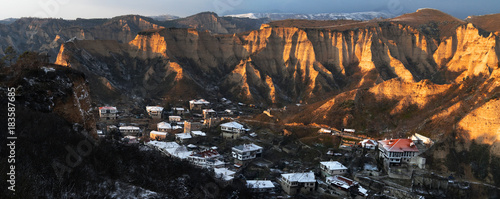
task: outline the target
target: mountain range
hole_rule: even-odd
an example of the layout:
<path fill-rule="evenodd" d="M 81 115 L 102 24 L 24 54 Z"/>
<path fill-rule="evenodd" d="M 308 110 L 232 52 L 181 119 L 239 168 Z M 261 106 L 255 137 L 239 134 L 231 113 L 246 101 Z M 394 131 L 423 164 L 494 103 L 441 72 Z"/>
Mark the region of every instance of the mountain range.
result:
<path fill-rule="evenodd" d="M 0 25 L 0 44 L 3 49 L 10 44 L 17 49 L 32 50 L 50 53 L 56 64 L 82 71 L 88 81 L 92 99 L 99 104 L 121 103 L 146 105 L 145 101 L 171 103 L 197 98 L 223 98 L 265 106 L 282 106 L 300 103 L 308 105 L 283 118 L 283 124 L 324 125 L 355 129 L 369 136 L 404 137 L 413 133 L 419 133 L 430 137 L 439 143 L 427 157 L 436 170 L 459 172 L 445 164 L 452 156 L 468 150 L 472 143 L 487 144 L 490 157 L 499 156 L 500 104 L 500 63 L 500 37 L 499 14 L 471 17 L 461 20 L 435 9 L 422 9 L 392 18 L 377 18 L 367 21 L 352 20 L 347 18 L 340 20 L 313 20 L 295 19 L 268 21 L 256 15 L 246 15 L 257 18 L 220 17 L 208 12 L 184 18 L 160 22 L 143 16 L 123 16 L 110 19 L 78 20 L 34 19 L 20 19 L 9 25 Z M 476 170 L 465 160 L 460 159 L 454 162 L 462 166 L 464 175 L 493 183 L 500 183 L 498 173 L 487 166 L 486 175 L 476 175 Z"/>

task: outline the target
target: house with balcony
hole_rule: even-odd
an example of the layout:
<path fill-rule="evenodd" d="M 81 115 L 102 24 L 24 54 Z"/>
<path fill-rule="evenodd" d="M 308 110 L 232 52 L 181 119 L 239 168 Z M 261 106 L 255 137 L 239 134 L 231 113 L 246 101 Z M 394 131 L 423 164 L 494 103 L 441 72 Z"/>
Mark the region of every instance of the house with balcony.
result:
<path fill-rule="evenodd" d="M 392 139 L 390 140 L 384 140 L 378 141 L 379 157 L 383 159 L 385 164 L 386 162 L 388 166 L 395 165 L 399 165 L 402 163 L 408 163 L 414 157 L 420 154 L 418 149 L 414 142 L 410 139 Z"/>
<path fill-rule="evenodd" d="M 198 152 L 192 154 L 187 157 L 188 161 L 192 164 L 203 168 L 221 168 L 226 164 L 222 161 L 218 159 L 222 157 L 216 150 L 212 149 L 208 149 L 210 150 L 206 150 Z"/>
<path fill-rule="evenodd" d="M 244 164 L 251 160 L 256 158 L 257 157 L 261 157 L 263 150 L 263 148 L 253 143 L 249 143 L 251 144 L 245 144 L 233 147 L 232 148 L 232 156 L 234 159 L 234 163 L 237 164 Z"/>

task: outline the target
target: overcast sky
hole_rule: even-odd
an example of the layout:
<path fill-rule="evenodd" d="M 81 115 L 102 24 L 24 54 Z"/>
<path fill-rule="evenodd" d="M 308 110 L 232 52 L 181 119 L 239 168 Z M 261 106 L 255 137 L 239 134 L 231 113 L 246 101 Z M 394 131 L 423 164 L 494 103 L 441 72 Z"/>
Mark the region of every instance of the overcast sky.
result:
<path fill-rule="evenodd" d="M 463 19 L 470 15 L 480 15 L 496 13 L 500 13 L 500 0 L 478 0 L 474 1 L 456 0 L 343 0 L 228 0 L 186 0 L 182 1 L 166 0 L 84 0 L 3 0 L 0 6 L 0 19 L 26 17 L 47 17 L 71 19 L 80 18 L 108 18 L 121 15 L 132 14 L 136 14 L 148 16 L 167 14 L 175 15 L 183 17 L 206 11 L 214 11 L 220 15 L 229 14 L 235 14 L 253 12 L 276 12 L 299 13 L 307 14 L 310 13 L 326 13 L 331 12 L 335 13 L 350 12 L 377 11 L 382 11 L 397 15 L 414 11 L 419 8 L 435 8 L 443 11 L 461 19 Z"/>

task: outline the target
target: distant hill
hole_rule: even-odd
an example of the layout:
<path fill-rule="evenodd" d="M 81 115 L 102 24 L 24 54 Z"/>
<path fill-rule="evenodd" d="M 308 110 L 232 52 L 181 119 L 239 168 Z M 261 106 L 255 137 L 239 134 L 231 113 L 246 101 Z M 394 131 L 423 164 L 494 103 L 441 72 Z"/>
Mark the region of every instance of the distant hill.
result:
<path fill-rule="evenodd" d="M 359 20 L 364 21 L 373 19 L 378 18 L 391 18 L 395 16 L 389 13 L 381 12 L 355 12 L 353 13 L 330 13 L 308 14 L 286 13 L 249 13 L 241 14 L 225 15 L 231 17 L 241 18 L 260 19 L 266 19 L 274 21 L 278 20 L 295 19 L 320 20 Z"/>

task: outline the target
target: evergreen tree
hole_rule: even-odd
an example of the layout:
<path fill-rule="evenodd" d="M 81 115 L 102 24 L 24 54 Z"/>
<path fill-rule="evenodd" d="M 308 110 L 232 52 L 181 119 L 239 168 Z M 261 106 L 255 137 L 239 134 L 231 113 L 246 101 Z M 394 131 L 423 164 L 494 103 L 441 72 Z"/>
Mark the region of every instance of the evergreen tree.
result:
<path fill-rule="evenodd" d="M 5 55 L 2 59 L 3 63 L 4 62 L 7 60 L 9 61 L 9 65 L 12 65 L 12 62 L 15 58 L 17 53 L 13 47 L 12 46 L 8 46 L 10 47 L 7 47 L 5 51 L 4 50 Z"/>

